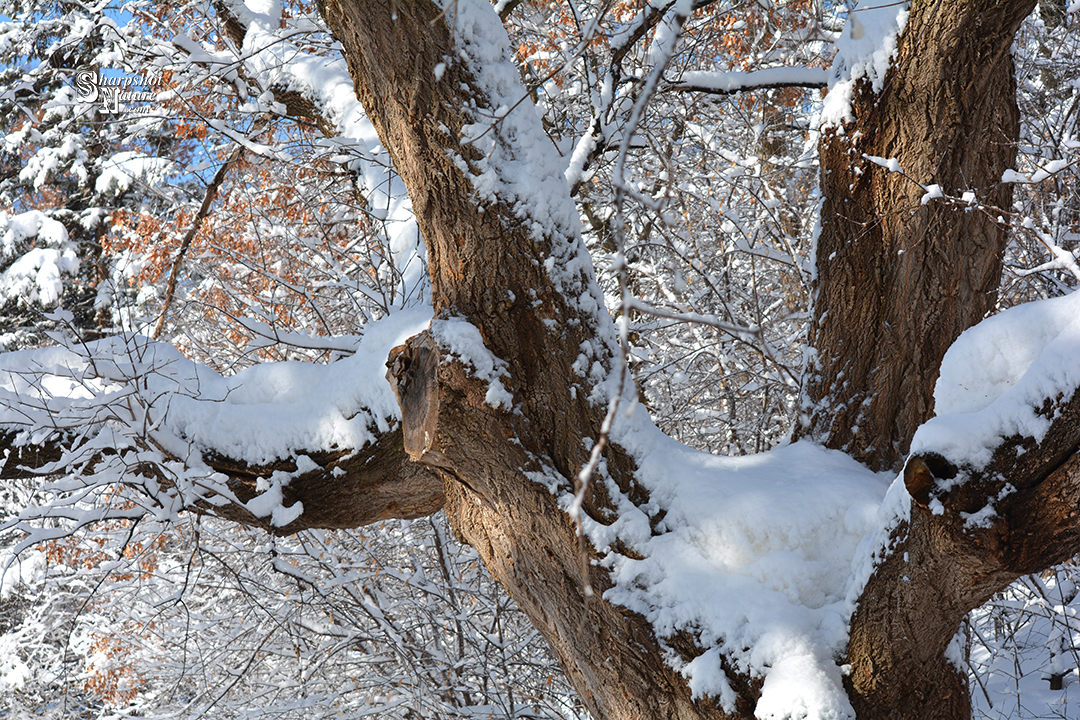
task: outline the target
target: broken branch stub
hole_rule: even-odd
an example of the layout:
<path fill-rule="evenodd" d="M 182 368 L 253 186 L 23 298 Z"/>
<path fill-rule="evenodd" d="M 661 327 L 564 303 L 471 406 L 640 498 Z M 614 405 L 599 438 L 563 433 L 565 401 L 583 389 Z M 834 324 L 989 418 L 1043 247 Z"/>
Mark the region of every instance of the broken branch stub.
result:
<path fill-rule="evenodd" d="M 404 449 L 412 460 L 419 461 L 430 448 L 434 440 L 439 408 L 438 391 L 436 377 L 439 355 L 438 347 L 426 332 L 412 338 L 403 345 L 395 347 L 390 353 L 387 363 L 387 378 L 390 383 L 401 410 L 404 442 Z"/>

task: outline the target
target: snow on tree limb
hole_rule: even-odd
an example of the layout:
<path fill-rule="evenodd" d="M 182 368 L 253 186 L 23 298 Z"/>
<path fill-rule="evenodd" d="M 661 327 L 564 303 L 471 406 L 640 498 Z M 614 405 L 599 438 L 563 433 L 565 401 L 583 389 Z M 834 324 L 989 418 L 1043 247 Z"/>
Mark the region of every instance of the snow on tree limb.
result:
<path fill-rule="evenodd" d="M 753 90 L 789 87 L 823 88 L 828 86 L 829 74 L 826 70 L 813 68 L 779 67 L 746 72 L 720 72 L 692 71 L 683 73 L 677 81 L 665 87 L 665 91 L 699 92 L 707 94 L 724 95 Z"/>
<path fill-rule="evenodd" d="M 936 416 L 920 428 L 912 441 L 912 454 L 938 453 L 954 463 L 980 470 L 986 468 L 1006 438 L 1028 438 L 1038 445 L 1044 444 L 1052 427 L 1060 422 L 1061 403 L 1068 403 L 1080 385 L 1080 294 L 1074 294 L 1017 306 L 985 320 L 962 334 L 944 356 L 934 392 Z M 1059 442 L 1048 443 L 1066 453 L 1070 447 Z"/>
<path fill-rule="evenodd" d="M 54 496 L 41 510 L 29 510 L 26 519 L 71 511 L 94 520 L 148 513 L 166 520 L 182 510 L 200 507 L 230 518 L 285 534 L 307 527 L 351 527 L 392 517 L 419 517 L 438 510 L 442 504 L 441 480 L 423 468 L 406 465 L 394 399 L 381 375 L 389 348 L 428 323 L 423 310 L 407 321 L 403 312 L 390 323 L 372 324 L 354 355 L 331 365 L 284 363 L 256 366 L 227 379 L 182 357 L 172 346 L 132 336 L 0 355 L 0 425 L 5 453 L 2 477 L 51 476 L 62 478 L 44 488 Z M 120 486 L 134 487 L 137 510 L 111 507 L 108 496 Z"/>
<path fill-rule="evenodd" d="M 1018 573 L 1031 572 L 1036 566 L 1060 562 L 1080 550 L 1075 540 L 1048 543 L 1045 537 L 1072 537 L 1080 533 L 1048 506 L 1042 513 L 1036 509 L 1058 495 L 1073 496 L 1080 492 L 1080 477 L 1075 470 L 1080 455 L 1080 293 L 1018 306 L 988 319 L 964 333 L 947 352 L 935 391 L 938 414 L 916 432 L 904 479 L 918 506 L 928 513 L 957 517 L 967 531 L 999 532 L 1000 563 Z M 1025 545 L 1028 537 L 1039 537 L 1038 548 Z M 1024 533 L 1012 530 L 1022 516 Z"/>

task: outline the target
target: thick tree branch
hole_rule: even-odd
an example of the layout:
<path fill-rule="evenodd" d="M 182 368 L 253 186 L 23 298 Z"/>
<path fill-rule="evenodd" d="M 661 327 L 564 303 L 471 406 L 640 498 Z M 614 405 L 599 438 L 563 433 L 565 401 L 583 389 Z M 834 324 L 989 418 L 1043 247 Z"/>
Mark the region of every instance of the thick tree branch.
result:
<path fill-rule="evenodd" d="M 442 477 L 429 468 L 410 462 L 404 451 L 401 430 L 396 429 L 380 435 L 375 442 L 356 452 L 312 453 L 308 455 L 319 468 L 293 478 L 283 490 L 283 506 L 291 507 L 298 502 L 303 503 L 303 512 L 293 521 L 282 527 L 273 526 L 269 517 L 257 517 L 242 505 L 231 503 L 220 505 L 201 500 L 193 508 L 247 525 L 263 528 L 277 535 L 287 535 L 308 528 L 352 528 L 393 518 L 412 519 L 429 515 L 441 509 L 445 501 Z M 17 446 L 17 433 L 0 430 L 0 447 L 8 451 L 7 459 L 0 467 L 0 480 L 41 477 L 43 467 L 62 459 L 64 444 L 57 439 L 26 446 Z M 212 469 L 228 476 L 228 487 L 240 503 L 246 503 L 260 494 L 257 488 L 259 478 L 268 478 L 275 472 L 295 473 L 297 466 L 292 459 L 259 467 L 211 454 L 204 459 Z M 94 461 L 83 468 L 84 472 L 93 472 Z"/>
<path fill-rule="evenodd" d="M 303 503 L 304 511 L 292 522 L 282 527 L 272 527 L 264 517 L 244 523 L 262 526 L 269 531 L 284 536 L 308 528 L 334 529 L 353 528 L 390 519 L 413 519 L 429 515 L 442 509 L 445 501 L 442 478 L 432 469 L 410 461 L 404 450 L 401 430 L 399 428 L 380 435 L 377 441 L 358 451 L 347 453 L 313 453 L 308 455 L 320 468 L 294 478 L 283 490 L 283 506 L 290 507 L 297 502 Z M 230 476 L 229 486 L 241 502 L 247 502 L 258 494 L 255 489 L 258 478 L 267 477 L 277 470 L 294 473 L 297 465 L 292 461 L 266 466 L 249 466 L 211 455 L 207 462 L 215 469 Z M 234 505 L 212 508 L 215 515 L 242 521 L 246 510 Z"/>
<path fill-rule="evenodd" d="M 1041 570 L 1080 554 L 1080 391 L 1067 398 L 1048 399 L 1036 413 L 1054 419 L 1041 443 L 1030 437 L 1003 438 L 987 467 L 974 469 L 929 451 L 908 458 L 903 481 L 913 499 L 910 521 L 901 523 L 893 532 L 887 557 L 866 586 L 853 620 L 849 652 L 851 697 L 860 717 L 913 719 L 910 697 L 927 698 L 919 718 L 962 718 L 971 715 L 966 679 L 946 657 L 946 649 L 965 615 L 1021 576 Z M 912 673 L 913 666 L 927 669 Z"/>

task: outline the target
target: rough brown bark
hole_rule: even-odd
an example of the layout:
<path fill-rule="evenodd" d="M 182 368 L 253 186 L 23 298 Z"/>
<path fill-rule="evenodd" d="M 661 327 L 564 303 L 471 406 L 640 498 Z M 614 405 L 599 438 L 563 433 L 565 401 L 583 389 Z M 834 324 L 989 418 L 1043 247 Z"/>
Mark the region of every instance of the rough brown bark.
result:
<path fill-rule="evenodd" d="M 932 392 L 942 356 L 961 332 L 983 318 L 994 305 L 1008 231 L 994 215 L 936 200 L 922 205 L 923 186 L 937 184 L 950 196 L 973 190 L 981 204 L 1009 209 L 1012 186 L 1000 184 L 1003 171 L 1013 167 L 1020 124 L 1010 48 L 1016 31 L 1036 0 L 978 0 L 971 2 L 916 1 L 880 94 L 860 83 L 853 104 L 854 122 L 824 134 L 819 146 L 824 201 L 817 251 L 817 278 L 810 337 L 813 354 L 805 385 L 806 417 L 795 433 L 847 452 L 873 469 L 899 469 L 915 429 L 933 414 Z M 898 160 L 905 174 L 891 173 L 866 159 L 867 155 Z"/>

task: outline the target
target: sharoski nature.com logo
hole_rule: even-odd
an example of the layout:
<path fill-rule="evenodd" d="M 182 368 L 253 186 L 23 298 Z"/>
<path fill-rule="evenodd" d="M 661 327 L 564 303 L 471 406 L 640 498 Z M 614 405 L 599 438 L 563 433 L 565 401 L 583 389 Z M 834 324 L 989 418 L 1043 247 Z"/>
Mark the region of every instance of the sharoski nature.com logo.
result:
<path fill-rule="evenodd" d="M 146 73 L 135 75 L 108 76 L 99 71 L 82 70 L 75 73 L 75 87 L 78 100 L 84 102 L 100 102 L 104 111 L 116 114 L 128 111 L 147 112 L 152 106 L 147 104 L 156 100 L 156 91 L 164 84 L 161 74 Z"/>

